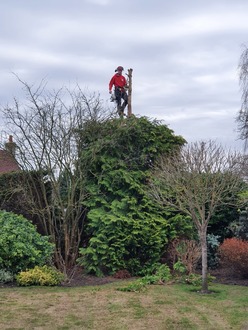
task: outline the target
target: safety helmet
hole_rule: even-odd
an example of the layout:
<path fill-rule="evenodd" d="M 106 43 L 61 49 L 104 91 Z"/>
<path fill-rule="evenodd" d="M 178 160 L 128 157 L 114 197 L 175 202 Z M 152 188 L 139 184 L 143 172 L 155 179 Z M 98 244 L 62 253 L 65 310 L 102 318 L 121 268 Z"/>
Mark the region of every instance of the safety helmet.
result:
<path fill-rule="evenodd" d="M 116 70 L 115 71 L 115 72 L 119 71 L 123 71 L 125 69 L 121 66 L 118 66 Z"/>

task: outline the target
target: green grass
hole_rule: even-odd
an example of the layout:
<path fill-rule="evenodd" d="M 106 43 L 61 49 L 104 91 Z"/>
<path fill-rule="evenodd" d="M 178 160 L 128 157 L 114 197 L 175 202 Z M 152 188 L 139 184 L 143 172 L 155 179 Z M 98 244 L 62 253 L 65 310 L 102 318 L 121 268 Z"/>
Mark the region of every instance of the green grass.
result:
<path fill-rule="evenodd" d="M 233 329 L 248 330 L 248 287 L 234 286 L 215 284 L 210 287 L 213 293 L 206 295 L 199 294 L 193 287 L 186 285 L 168 285 L 148 286 L 148 290 L 141 292 L 128 292 L 116 291 L 117 287 L 126 286 L 129 281 L 122 282 L 95 287 L 91 286 L 70 288 L 52 287 L 0 288 L 0 330 L 9 329 L 45 329 L 60 330 L 89 329 L 117 330 L 140 329 L 159 330 L 174 329 L 178 330 L 183 329 L 210 330 Z"/>

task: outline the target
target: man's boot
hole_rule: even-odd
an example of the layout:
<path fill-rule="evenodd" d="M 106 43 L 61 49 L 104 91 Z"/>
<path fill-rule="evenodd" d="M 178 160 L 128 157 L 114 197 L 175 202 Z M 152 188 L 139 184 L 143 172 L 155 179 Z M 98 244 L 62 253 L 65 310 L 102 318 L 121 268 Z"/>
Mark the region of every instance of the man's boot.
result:
<path fill-rule="evenodd" d="M 122 114 L 125 116 L 126 114 L 124 112 L 126 105 L 123 103 L 121 107 Z"/>
<path fill-rule="evenodd" d="M 123 117 L 124 113 L 124 111 L 122 107 L 123 106 L 117 106 L 117 111 L 120 117 Z"/>

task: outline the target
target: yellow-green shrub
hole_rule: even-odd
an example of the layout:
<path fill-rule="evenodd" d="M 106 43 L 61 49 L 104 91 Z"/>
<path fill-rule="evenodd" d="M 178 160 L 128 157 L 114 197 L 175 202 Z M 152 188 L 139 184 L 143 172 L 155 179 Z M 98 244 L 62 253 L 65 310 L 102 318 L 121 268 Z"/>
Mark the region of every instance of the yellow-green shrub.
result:
<path fill-rule="evenodd" d="M 27 270 L 19 273 L 16 278 L 18 284 L 21 286 L 39 285 L 44 286 L 55 286 L 61 283 L 64 279 L 64 275 L 56 269 L 52 267 L 46 266 L 38 267 L 40 266 L 36 266 L 32 269 Z"/>

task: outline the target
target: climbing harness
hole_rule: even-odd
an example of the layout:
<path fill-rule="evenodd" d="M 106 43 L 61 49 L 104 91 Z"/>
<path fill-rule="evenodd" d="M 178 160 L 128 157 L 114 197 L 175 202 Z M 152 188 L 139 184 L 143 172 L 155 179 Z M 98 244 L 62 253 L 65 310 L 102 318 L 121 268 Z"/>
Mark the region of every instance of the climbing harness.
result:
<path fill-rule="evenodd" d="M 116 100 L 115 94 L 111 93 L 110 100 L 110 102 L 115 102 Z"/>
<path fill-rule="evenodd" d="M 129 69 L 128 72 L 126 81 L 128 85 L 121 87 L 115 86 L 115 89 L 113 93 L 111 92 L 110 98 L 110 102 L 116 102 L 117 106 L 117 113 L 118 113 L 120 117 L 127 116 L 131 116 L 131 105 L 129 104 L 129 100 L 131 100 L 131 92 L 130 94 L 131 89 L 129 86 L 131 82 L 132 70 L 133 69 Z M 124 69 L 122 66 L 118 66 L 115 72 L 119 71 L 123 71 Z M 128 106 L 128 114 L 126 115 L 124 112 L 126 106 Z M 120 103 L 123 98 L 124 102 L 122 104 Z"/>

